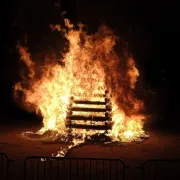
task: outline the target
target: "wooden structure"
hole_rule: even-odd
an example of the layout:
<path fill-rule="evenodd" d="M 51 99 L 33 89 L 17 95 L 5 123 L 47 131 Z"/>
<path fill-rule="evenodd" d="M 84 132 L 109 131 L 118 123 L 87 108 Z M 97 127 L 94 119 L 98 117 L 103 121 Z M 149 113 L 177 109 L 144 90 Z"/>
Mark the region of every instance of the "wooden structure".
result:
<path fill-rule="evenodd" d="M 79 129 L 100 130 L 107 130 L 111 129 L 112 125 L 111 118 L 111 114 L 112 106 L 110 100 L 111 99 L 107 90 L 103 96 L 104 97 L 104 101 L 93 101 L 81 100 L 77 100 L 73 97 L 70 98 L 70 103 L 68 109 L 66 121 L 66 128 L 67 126 L 70 130 L 73 128 Z M 92 114 L 96 114 L 99 113 L 104 114 L 103 116 L 99 116 L 93 115 L 88 116 L 82 115 L 80 115 L 84 113 L 85 112 Z M 83 122 L 85 123 L 76 123 L 79 121 Z M 96 122 L 101 122 L 100 125 Z M 78 107 L 78 105 L 80 105 L 83 107 Z M 78 115 L 73 115 L 76 114 L 77 114 L 78 111 Z M 92 106 L 95 105 L 95 108 Z M 101 107 L 103 106 L 104 108 Z M 84 108 L 83 106 L 84 104 Z"/>

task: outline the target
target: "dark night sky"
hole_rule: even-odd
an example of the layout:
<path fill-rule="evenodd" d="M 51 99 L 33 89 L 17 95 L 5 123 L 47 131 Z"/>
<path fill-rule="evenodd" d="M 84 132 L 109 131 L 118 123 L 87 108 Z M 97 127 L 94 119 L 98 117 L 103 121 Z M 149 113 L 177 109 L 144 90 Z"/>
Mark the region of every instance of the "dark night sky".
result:
<path fill-rule="evenodd" d="M 62 10 L 67 10 L 69 18 L 75 22 L 82 22 L 88 25 L 90 31 L 94 31 L 99 26 L 101 22 L 104 22 L 113 29 L 126 40 L 129 42 L 130 50 L 134 55 L 139 67 L 143 74 L 145 88 L 149 87 L 156 92 L 156 95 L 148 94 L 146 95 L 153 100 L 147 102 L 149 110 L 157 119 L 164 117 L 164 122 L 180 125 L 179 121 L 178 110 L 179 104 L 176 102 L 179 96 L 178 85 L 179 80 L 178 77 L 178 61 L 179 57 L 178 52 L 178 43 L 177 41 L 179 33 L 178 26 L 177 5 L 170 2 L 166 3 L 162 0 L 158 1 L 153 0 L 149 1 L 144 1 L 140 0 L 136 2 L 132 0 L 113 0 L 109 1 L 105 0 L 66 0 L 62 1 Z M 11 88 L 17 76 L 18 65 L 18 58 L 16 52 L 10 54 L 9 49 L 15 52 L 15 45 L 18 39 L 22 39 L 24 33 L 28 33 L 29 38 L 31 43 L 34 44 L 34 50 L 35 52 L 48 47 L 46 44 L 48 44 L 53 41 L 47 38 L 49 32 L 48 24 L 53 23 L 57 23 L 62 21 L 62 19 L 58 17 L 61 12 L 55 9 L 54 2 L 59 0 L 12 0 L 4 2 L 4 56 L 1 67 L 1 77 L 2 81 L 1 96 L 3 104 L 2 113 L 2 120 L 8 113 L 11 118 L 20 117 L 27 114 L 14 105 L 11 98 L 12 89 Z M 131 35 L 128 33 L 131 28 Z"/>

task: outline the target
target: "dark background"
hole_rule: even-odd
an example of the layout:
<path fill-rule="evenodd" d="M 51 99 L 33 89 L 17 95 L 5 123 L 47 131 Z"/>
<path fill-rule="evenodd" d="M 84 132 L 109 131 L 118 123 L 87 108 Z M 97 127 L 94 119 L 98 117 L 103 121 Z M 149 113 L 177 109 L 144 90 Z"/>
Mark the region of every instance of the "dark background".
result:
<path fill-rule="evenodd" d="M 29 114 L 25 111 L 19 108 L 14 102 L 12 96 L 12 87 L 14 83 L 18 78 L 19 61 L 15 46 L 18 40 L 22 40 L 27 32 L 29 39 L 29 47 L 31 52 L 36 53 L 47 50 L 49 48 L 56 47 L 55 39 L 49 28 L 49 23 L 59 23 L 63 21 L 60 15 L 63 10 L 68 12 L 67 17 L 74 22 L 81 22 L 86 23 L 90 32 L 95 31 L 101 23 L 105 23 L 111 27 L 123 40 L 128 41 L 130 51 L 134 56 L 141 74 L 141 80 L 144 86 L 141 90 L 144 96 L 147 112 L 151 114 L 151 121 L 162 127 L 175 127 L 180 129 L 179 110 L 179 62 L 179 45 L 178 41 L 179 33 L 179 24 L 177 4 L 171 1 L 166 2 L 161 0 L 157 2 L 154 0 L 149 1 L 117 0 L 66 0 L 61 0 L 61 2 L 57 0 L 10 0 L 4 2 L 4 17 L 2 25 L 4 32 L 3 36 L 4 40 L 4 55 L 1 59 L 1 76 L 1 106 L 0 121 L 8 121 L 8 122 L 21 120 L 28 121 L 35 119 L 33 114 Z"/>

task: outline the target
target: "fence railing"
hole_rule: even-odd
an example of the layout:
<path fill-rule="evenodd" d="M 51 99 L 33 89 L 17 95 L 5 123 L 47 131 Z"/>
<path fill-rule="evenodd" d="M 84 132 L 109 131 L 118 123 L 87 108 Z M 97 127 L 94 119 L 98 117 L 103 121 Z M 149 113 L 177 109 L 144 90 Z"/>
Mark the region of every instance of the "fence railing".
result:
<path fill-rule="evenodd" d="M 180 159 L 151 159 L 146 161 L 145 161 L 143 165 L 139 168 L 142 170 L 142 180 L 176 180 L 180 179 Z"/>
<path fill-rule="evenodd" d="M 125 170 L 127 167 L 123 161 L 119 159 L 108 159 L 86 158 L 73 158 L 55 157 L 33 156 L 29 156 L 24 161 L 24 180 L 125 180 Z M 180 159 L 151 159 L 144 162 L 140 168 L 142 172 L 142 180 L 180 180 Z M 6 153 L 0 153 L 0 180 L 8 180 L 9 166 L 10 161 Z"/>
<path fill-rule="evenodd" d="M 30 156 L 32 157 L 27 157 L 24 162 L 24 180 L 65 180 L 63 179 L 70 180 L 103 180 L 124 180 L 125 178 L 125 168 L 127 168 L 122 160 L 118 159 L 106 159 L 84 158 L 71 158 L 49 157 L 40 157 Z"/>
<path fill-rule="evenodd" d="M 8 180 L 9 167 L 9 163 L 10 161 L 7 155 L 8 154 L 2 153 L 0 153 L 0 180 Z"/>

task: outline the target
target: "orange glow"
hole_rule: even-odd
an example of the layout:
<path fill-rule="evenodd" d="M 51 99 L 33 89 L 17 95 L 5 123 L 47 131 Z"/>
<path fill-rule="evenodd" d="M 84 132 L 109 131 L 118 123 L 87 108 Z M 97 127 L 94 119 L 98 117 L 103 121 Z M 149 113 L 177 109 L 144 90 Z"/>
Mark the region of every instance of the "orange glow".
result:
<path fill-rule="evenodd" d="M 35 110 L 37 114 L 41 114 L 43 118 L 43 128 L 38 131 L 42 134 L 48 130 L 52 130 L 56 136 L 63 137 L 68 135 L 68 128 L 66 128 L 66 118 L 71 95 L 77 99 L 102 101 L 103 96 L 97 96 L 97 94 L 103 94 L 105 90 L 108 90 L 112 96 L 111 98 L 112 106 L 112 128 L 108 131 L 107 135 L 115 141 L 130 141 L 135 139 L 144 134 L 143 127 L 143 121 L 146 117 L 141 113 L 143 108 L 143 102 L 137 99 L 136 98 L 134 92 L 137 79 L 139 75 L 139 72 L 132 57 L 130 57 L 126 54 L 120 55 L 113 49 L 119 39 L 107 26 L 101 26 L 95 34 L 88 34 L 84 31 L 83 31 L 81 23 L 76 30 L 69 20 L 65 18 L 65 27 L 58 25 L 50 25 L 52 32 L 56 30 L 63 33 L 69 44 L 68 50 L 66 53 L 62 53 L 62 59 L 47 59 L 41 69 L 41 72 L 37 72 L 36 62 L 32 60 L 27 48 L 18 45 L 17 48 L 21 57 L 21 59 L 29 69 L 28 78 L 24 77 L 22 81 L 15 84 L 14 89 L 15 98 L 19 100 L 20 96 L 26 110 Z M 73 142 L 76 144 L 82 142 L 86 135 L 97 133 L 97 130 L 88 130 L 73 129 L 72 133 L 74 136 Z M 102 112 L 91 113 L 92 116 L 101 116 Z M 83 116 L 87 116 L 91 114 L 84 112 Z M 81 139 L 75 138 L 80 134 L 82 135 Z M 63 61 L 65 65 L 61 65 Z"/>

